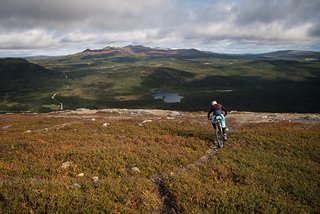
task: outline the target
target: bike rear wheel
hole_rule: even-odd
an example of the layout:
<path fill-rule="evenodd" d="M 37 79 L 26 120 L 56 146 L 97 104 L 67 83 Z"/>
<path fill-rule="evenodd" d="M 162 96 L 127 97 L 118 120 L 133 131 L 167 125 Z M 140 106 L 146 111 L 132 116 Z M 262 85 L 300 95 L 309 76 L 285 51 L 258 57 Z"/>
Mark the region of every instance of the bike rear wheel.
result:
<path fill-rule="evenodd" d="M 224 143 L 224 137 L 222 128 L 219 119 L 216 124 L 216 129 L 215 131 L 218 148 L 222 148 Z"/>

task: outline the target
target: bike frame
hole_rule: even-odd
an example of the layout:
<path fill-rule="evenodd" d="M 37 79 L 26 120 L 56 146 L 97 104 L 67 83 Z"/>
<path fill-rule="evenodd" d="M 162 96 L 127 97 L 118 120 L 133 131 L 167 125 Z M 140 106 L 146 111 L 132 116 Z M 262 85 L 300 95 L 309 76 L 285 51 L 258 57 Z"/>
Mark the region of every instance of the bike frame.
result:
<path fill-rule="evenodd" d="M 216 119 L 215 123 L 216 127 L 215 132 L 217 144 L 218 144 L 218 148 L 224 147 L 223 146 L 224 142 L 224 138 L 223 133 L 221 122 L 221 117 L 217 116 L 216 115 Z"/>

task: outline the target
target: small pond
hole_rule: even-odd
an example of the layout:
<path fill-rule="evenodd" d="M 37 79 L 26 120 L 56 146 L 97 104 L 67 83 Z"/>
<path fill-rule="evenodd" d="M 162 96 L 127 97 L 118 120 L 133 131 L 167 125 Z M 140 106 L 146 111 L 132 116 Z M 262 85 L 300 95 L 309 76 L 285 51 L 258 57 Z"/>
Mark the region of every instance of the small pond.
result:
<path fill-rule="evenodd" d="M 154 97 L 152 98 L 157 99 L 164 99 L 162 100 L 166 103 L 178 103 L 182 101 L 180 100 L 184 97 L 183 96 L 179 96 L 177 93 L 163 92 L 158 92 L 151 95 Z"/>
<path fill-rule="evenodd" d="M 229 89 L 223 89 L 219 90 L 216 90 L 216 92 L 226 93 L 227 92 L 232 92 L 235 90 Z"/>

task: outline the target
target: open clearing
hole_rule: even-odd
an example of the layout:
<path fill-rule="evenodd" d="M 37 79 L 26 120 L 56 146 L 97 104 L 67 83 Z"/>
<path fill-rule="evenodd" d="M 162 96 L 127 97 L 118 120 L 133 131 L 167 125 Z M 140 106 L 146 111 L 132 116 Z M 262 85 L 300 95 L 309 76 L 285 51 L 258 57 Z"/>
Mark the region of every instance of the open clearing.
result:
<path fill-rule="evenodd" d="M 215 149 L 212 127 L 206 117 L 206 112 L 184 112 L 160 110 L 132 109 L 108 109 L 96 110 L 80 109 L 76 111 L 64 111 L 48 113 L 7 114 L 0 115 L 0 190 L 0 207 L 4 213 L 25 212 L 58 212 L 69 213 L 76 212 L 141 213 L 172 213 L 253 212 L 285 212 L 289 213 L 306 212 L 317 212 L 319 207 L 319 190 L 320 118 L 319 114 L 296 114 L 232 112 L 227 116 L 229 127 L 229 138 L 222 150 Z"/>

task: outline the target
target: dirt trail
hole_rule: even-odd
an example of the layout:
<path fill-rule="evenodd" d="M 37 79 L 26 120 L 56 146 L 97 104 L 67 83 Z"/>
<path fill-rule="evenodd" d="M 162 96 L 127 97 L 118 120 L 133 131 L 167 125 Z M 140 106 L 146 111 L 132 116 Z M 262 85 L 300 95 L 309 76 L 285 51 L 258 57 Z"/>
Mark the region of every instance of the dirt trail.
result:
<path fill-rule="evenodd" d="M 57 94 L 61 93 L 59 92 L 58 92 L 54 93 L 54 95 L 50 98 L 53 100 L 59 103 L 60 104 L 60 108 L 59 109 L 61 112 L 64 108 L 63 107 L 63 103 L 57 99 L 55 98 Z M 66 73 L 67 72 L 62 71 L 61 72 L 65 77 L 65 79 L 68 79 L 68 77 Z M 67 85 L 67 89 L 71 88 L 69 87 L 71 86 Z"/>
<path fill-rule="evenodd" d="M 160 198 L 162 202 L 162 206 L 160 212 L 161 213 L 180 213 L 180 211 L 176 200 L 174 196 L 167 187 L 165 181 L 170 176 L 174 174 L 178 174 L 183 172 L 189 169 L 204 165 L 210 158 L 218 153 L 220 149 L 219 149 L 215 146 L 217 142 L 213 142 L 214 146 L 212 144 L 205 154 L 195 161 L 185 166 L 176 167 L 172 169 L 167 170 L 163 172 L 152 175 L 149 179 L 153 182 L 158 186 L 158 193 Z"/>
<path fill-rule="evenodd" d="M 51 98 L 55 101 L 59 103 L 60 105 L 59 111 L 60 109 L 62 112 L 63 108 L 63 103 L 58 100 L 55 98 L 58 93 L 59 95 L 59 92 L 56 92 Z"/>

